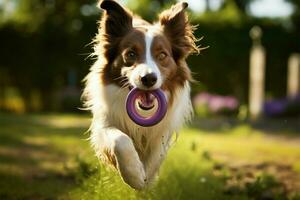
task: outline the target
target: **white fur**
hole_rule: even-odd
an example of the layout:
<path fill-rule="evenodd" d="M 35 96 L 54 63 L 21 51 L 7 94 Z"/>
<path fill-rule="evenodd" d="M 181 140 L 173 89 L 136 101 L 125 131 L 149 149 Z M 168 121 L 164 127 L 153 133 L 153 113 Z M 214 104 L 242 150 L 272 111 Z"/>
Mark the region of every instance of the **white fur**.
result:
<path fill-rule="evenodd" d="M 148 31 L 145 34 L 146 54 L 145 52 L 146 57 L 145 58 L 145 63 L 142 63 L 136 66 L 133 70 L 129 77 L 129 80 L 130 84 L 136 87 L 146 90 L 151 89 L 151 90 L 156 89 L 161 87 L 163 80 L 162 74 L 161 73 L 158 67 L 151 54 L 151 49 L 154 37 L 155 37 L 155 30 L 154 28 L 150 29 L 148 27 Z M 150 88 L 144 87 L 139 78 L 151 73 L 155 73 L 157 76 L 157 81 L 154 86 Z"/>

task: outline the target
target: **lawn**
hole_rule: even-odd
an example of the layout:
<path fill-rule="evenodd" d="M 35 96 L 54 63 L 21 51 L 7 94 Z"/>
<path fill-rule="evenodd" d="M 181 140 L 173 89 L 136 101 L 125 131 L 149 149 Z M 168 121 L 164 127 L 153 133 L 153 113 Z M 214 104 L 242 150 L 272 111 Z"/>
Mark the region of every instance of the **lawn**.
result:
<path fill-rule="evenodd" d="M 0 114 L 0 199 L 73 199 L 84 199 L 88 200 L 105 199 L 201 199 L 208 200 L 239 199 L 300 199 L 300 133 L 298 136 L 296 131 L 288 131 L 284 128 L 275 132 L 257 128 L 245 123 L 239 123 L 233 126 L 227 125 L 212 129 L 200 129 L 195 126 L 183 129 L 177 141 L 170 150 L 169 154 L 160 171 L 160 175 L 154 185 L 144 191 L 136 191 L 125 185 L 114 170 L 104 166 L 96 159 L 87 139 L 89 135 L 87 131 L 90 119 L 86 116 L 62 114 L 58 115 L 20 115 Z"/>

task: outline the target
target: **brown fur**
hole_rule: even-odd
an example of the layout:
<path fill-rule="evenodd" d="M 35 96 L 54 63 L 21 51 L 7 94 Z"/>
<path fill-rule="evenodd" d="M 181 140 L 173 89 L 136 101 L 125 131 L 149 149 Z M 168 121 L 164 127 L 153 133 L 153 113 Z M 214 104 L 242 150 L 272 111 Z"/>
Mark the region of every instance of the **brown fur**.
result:
<path fill-rule="evenodd" d="M 110 152 L 107 148 L 103 150 L 102 161 L 117 169 L 116 159 L 113 153 L 111 152 Z"/>
<path fill-rule="evenodd" d="M 154 38 L 152 49 L 152 53 L 153 55 L 157 55 L 160 51 L 165 51 L 168 55 L 164 60 L 160 61 L 157 58 L 156 61 L 161 72 L 164 76 L 165 80 L 162 86 L 162 89 L 170 92 L 170 99 L 169 106 L 173 105 L 172 104 L 173 98 L 175 88 L 182 87 L 187 79 L 188 81 L 192 80 L 191 73 L 186 63 L 184 58 L 178 59 L 177 62 L 174 58 L 172 49 L 172 45 L 168 38 L 163 35 L 159 35 Z"/>
<path fill-rule="evenodd" d="M 102 17 L 100 22 L 99 33 L 96 38 L 96 46 L 100 46 L 100 50 L 104 55 L 102 59 L 106 57 L 106 64 L 103 69 L 102 78 L 104 84 L 109 84 L 115 77 L 114 77 L 116 73 L 114 68 L 111 68 L 111 64 L 115 59 L 118 54 L 118 47 L 124 36 L 128 34 L 132 29 L 132 14 L 128 11 L 119 5 L 119 4 L 112 0 L 106 1 L 101 2 L 100 7 L 105 10 Z"/>
<path fill-rule="evenodd" d="M 171 9 L 166 10 L 159 15 L 160 24 L 164 27 L 164 31 L 166 35 L 169 39 L 172 45 L 173 54 L 176 61 L 180 59 L 184 59 L 191 53 L 199 53 L 199 49 L 195 43 L 196 39 L 193 33 L 195 28 L 189 24 L 188 17 L 185 11 L 186 6 L 187 8 L 187 3 L 179 3 L 169 8 Z"/>
<path fill-rule="evenodd" d="M 106 61 L 106 65 L 102 68 L 101 76 L 104 84 L 114 83 L 122 87 L 127 85 L 128 81 L 126 77 L 121 75 L 122 66 L 126 66 L 125 57 L 126 50 L 134 49 L 137 53 L 138 58 L 133 63 L 129 63 L 129 66 L 136 66 L 144 61 L 145 47 L 144 37 L 143 33 L 147 32 L 147 27 L 152 25 L 145 21 L 138 16 L 133 16 L 129 11 L 122 7 L 113 0 L 101 2 L 101 7 L 105 10 L 100 23 L 99 33 L 96 39 L 96 45 L 100 47 Z M 186 80 L 192 81 L 191 73 L 185 61 L 186 57 L 192 53 L 199 53 L 199 48 L 195 45 L 196 39 L 193 34 L 194 27 L 189 24 L 187 14 L 185 13 L 186 3 L 178 3 L 159 15 L 159 23 L 163 32 L 155 37 L 151 50 L 155 60 L 161 72 L 166 79 L 161 88 L 167 91 L 171 94 L 170 101 L 171 106 L 174 92 L 176 87 L 182 87 Z M 162 51 L 168 54 L 167 58 L 162 61 L 158 60 L 154 57 Z M 137 27 L 134 27 L 132 23 Z"/>

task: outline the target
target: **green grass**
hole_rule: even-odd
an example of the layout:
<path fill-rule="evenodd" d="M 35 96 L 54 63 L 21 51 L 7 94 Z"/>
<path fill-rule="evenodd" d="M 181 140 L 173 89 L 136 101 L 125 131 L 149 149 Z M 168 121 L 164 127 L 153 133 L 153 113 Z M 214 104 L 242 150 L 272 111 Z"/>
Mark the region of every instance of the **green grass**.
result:
<path fill-rule="evenodd" d="M 220 129 L 215 131 L 206 131 L 193 128 L 187 128 L 183 129 L 176 144 L 171 149 L 160 171 L 159 176 L 155 183 L 148 189 L 140 192 L 134 190 L 122 182 L 116 171 L 103 165 L 96 159 L 87 139 L 89 134 L 84 134 L 88 128 L 89 118 L 84 116 L 70 115 L 22 115 L 18 116 L 6 114 L 0 114 L 0 199 L 84 199 L 88 200 L 105 199 L 202 199 L 230 200 L 258 199 L 270 196 L 274 199 L 298 199 L 300 190 L 300 136 L 283 133 L 274 135 L 254 129 L 245 123 L 231 128 Z"/>

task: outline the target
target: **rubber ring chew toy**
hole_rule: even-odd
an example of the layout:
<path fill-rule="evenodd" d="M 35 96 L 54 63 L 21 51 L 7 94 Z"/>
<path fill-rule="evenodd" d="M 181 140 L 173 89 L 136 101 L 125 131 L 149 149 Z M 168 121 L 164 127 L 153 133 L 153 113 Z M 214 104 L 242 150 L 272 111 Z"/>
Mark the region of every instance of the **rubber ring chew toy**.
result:
<path fill-rule="evenodd" d="M 137 88 L 133 88 L 128 94 L 126 101 L 126 109 L 128 114 L 132 121 L 141 126 L 146 127 L 153 126 L 160 122 L 164 117 L 166 113 L 167 109 L 167 101 L 165 96 L 162 90 L 158 89 L 150 91 L 145 91 Z M 142 94 L 144 93 L 147 92 L 151 94 L 156 98 L 157 102 L 157 109 L 155 113 L 151 116 L 146 118 L 142 116 L 137 112 L 135 103 L 137 98 Z"/>

